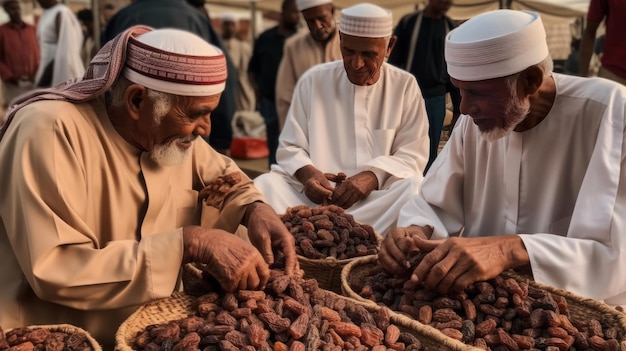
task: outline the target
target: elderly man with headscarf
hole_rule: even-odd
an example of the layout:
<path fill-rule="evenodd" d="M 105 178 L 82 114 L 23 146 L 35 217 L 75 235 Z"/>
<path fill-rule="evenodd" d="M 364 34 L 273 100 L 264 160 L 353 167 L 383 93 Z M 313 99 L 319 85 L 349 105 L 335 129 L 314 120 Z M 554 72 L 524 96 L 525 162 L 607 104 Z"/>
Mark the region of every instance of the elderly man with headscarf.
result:
<path fill-rule="evenodd" d="M 334 16 L 335 8 L 331 0 L 296 0 L 296 6 L 301 13 L 309 29 L 286 40 L 283 51 L 283 55 L 278 70 L 276 80 L 276 108 L 279 120 L 279 127 L 283 128 L 291 103 L 297 81 L 308 69 L 316 65 L 341 59 L 341 52 L 339 48 L 339 38 Z"/>
<path fill-rule="evenodd" d="M 285 257 L 286 273 L 292 273 L 297 267 L 293 239 L 276 214 L 232 160 L 218 153 L 201 139 L 211 132 L 210 116 L 220 99 L 227 73 L 224 53 L 194 34 L 176 29 L 153 30 L 138 25 L 122 33 L 99 51 L 83 78 L 24 96 L 9 110 L 0 133 L 0 191 L 3 197 L 0 207 L 0 325 L 5 328 L 37 324 L 67 323 L 83 327 L 106 346 L 112 346 L 115 329 L 140 304 L 169 296 L 178 288 L 181 265 L 190 262 L 206 264 L 207 271 L 226 291 L 260 288 L 267 281 L 274 254 L 282 251 Z M 229 179 L 233 181 L 219 193 L 202 191 L 215 182 Z M 240 225 L 247 226 L 251 244 L 232 234 Z M 211 201 L 202 202 L 200 194 L 206 194 Z"/>
<path fill-rule="evenodd" d="M 302 204 L 313 206 L 317 204 L 332 203 L 342 207 L 359 222 L 372 225 L 378 233 L 383 234 L 395 225 L 400 207 L 417 191 L 429 155 L 428 122 L 422 97 L 415 78 L 410 74 L 384 62 L 393 47 L 396 38 L 392 36 L 392 19 L 390 11 L 371 4 L 359 4 L 342 11 L 339 28 L 343 60 L 319 65 L 309 70 L 296 85 L 293 102 L 277 149 L 277 162 L 270 172 L 255 178 L 255 183 L 268 199 L 273 208 L 281 214 L 287 207 Z M 344 172 L 347 178 L 339 183 L 333 184 L 325 177 L 325 173 L 339 174 Z"/>
<path fill-rule="evenodd" d="M 586 79 L 553 73 L 543 25 L 538 13 L 512 10 L 498 10 L 477 15 L 447 35 L 445 54 L 452 81 L 462 91 L 461 117 L 442 153 L 434 163 L 422 184 L 421 191 L 401 211 L 397 230 L 386 237 L 378 260 L 391 272 L 403 271 L 407 255 L 421 250 L 428 252 L 413 272 L 412 280 L 442 292 L 462 290 L 474 282 L 495 277 L 506 269 L 517 268 L 529 271 L 537 282 L 569 290 L 579 295 L 617 305 L 626 303 L 626 280 L 621 270 L 626 264 L 626 146 L 624 139 L 626 112 L 626 87 L 604 79 Z"/>

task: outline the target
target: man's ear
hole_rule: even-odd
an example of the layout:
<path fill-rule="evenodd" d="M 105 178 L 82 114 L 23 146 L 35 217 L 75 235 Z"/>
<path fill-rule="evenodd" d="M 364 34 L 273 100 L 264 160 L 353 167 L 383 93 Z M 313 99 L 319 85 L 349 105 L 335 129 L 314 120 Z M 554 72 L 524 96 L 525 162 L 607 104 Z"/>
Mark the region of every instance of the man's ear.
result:
<path fill-rule="evenodd" d="M 126 90 L 124 95 L 126 107 L 132 119 L 138 120 L 140 115 L 140 110 L 142 106 L 147 100 L 146 93 L 146 89 L 144 86 L 137 84 L 131 84 Z"/>
<path fill-rule="evenodd" d="M 387 59 L 390 55 L 397 41 L 397 36 L 393 35 L 394 36 L 391 36 L 387 47 L 385 56 Z"/>
<path fill-rule="evenodd" d="M 523 87 L 525 94 L 530 95 L 534 94 L 541 86 L 545 77 L 542 69 L 537 65 L 535 65 L 528 68 L 523 72 L 522 76 L 524 80 L 524 84 Z"/>

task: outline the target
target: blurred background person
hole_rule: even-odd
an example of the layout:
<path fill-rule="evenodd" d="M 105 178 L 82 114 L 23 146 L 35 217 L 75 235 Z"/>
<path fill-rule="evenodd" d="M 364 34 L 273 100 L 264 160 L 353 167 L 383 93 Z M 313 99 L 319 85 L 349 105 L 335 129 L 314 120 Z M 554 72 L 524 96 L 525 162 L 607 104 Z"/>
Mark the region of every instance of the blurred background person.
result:
<path fill-rule="evenodd" d="M 111 18 L 101 39 L 101 44 L 106 42 L 118 34 L 134 25 L 145 25 L 155 28 L 174 28 L 184 30 L 195 34 L 214 45 L 225 51 L 223 42 L 211 23 L 208 13 L 204 10 L 204 0 L 193 0 L 194 6 L 190 4 L 191 0 L 135 0 L 127 6 L 121 9 Z M 228 154 L 233 137 L 233 130 L 231 124 L 231 120 L 235 111 L 235 97 L 237 86 L 237 71 L 230 57 L 226 51 L 228 73 L 225 90 L 216 109 L 211 114 L 211 134 L 204 139 L 217 151 L 223 154 Z"/>
<path fill-rule="evenodd" d="M 237 37 L 238 19 L 234 14 L 226 13 L 220 17 L 221 21 L 222 37 L 224 47 L 230 56 L 237 71 L 237 75 L 238 87 L 236 91 L 235 106 L 235 111 L 254 111 L 256 105 L 254 92 L 248 78 L 247 73 L 249 61 L 252 54 L 252 49 L 249 43 L 241 40 Z"/>
<path fill-rule="evenodd" d="M 32 89 L 39 64 L 40 54 L 39 45 L 37 39 L 36 27 L 24 22 L 21 16 L 21 8 L 18 0 L 5 0 L 2 4 L 4 9 L 9 17 L 9 22 L 0 26 L 0 76 L 3 82 L 2 91 L 3 102 L 2 107 L 6 109 L 7 105 L 16 97 Z"/>
<path fill-rule="evenodd" d="M 437 156 L 447 110 L 446 105 L 446 94 L 450 92 L 453 109 L 453 122 L 459 114 L 460 97 L 459 90 L 452 85 L 446 67 L 444 56 L 444 43 L 446 34 L 456 26 L 455 22 L 446 15 L 452 4 L 452 0 L 430 0 L 423 11 L 414 12 L 404 16 L 398 23 L 394 31 L 397 41 L 388 61 L 391 64 L 408 71 L 416 77 L 425 100 L 429 123 L 430 150 L 428 163 L 424 171 L 425 174 Z"/>
<path fill-rule="evenodd" d="M 65 5 L 56 0 L 37 0 L 43 11 L 37 25 L 37 35 L 41 53 L 41 59 L 35 82 L 38 87 L 49 87 L 70 79 L 82 77 L 85 71 L 85 67 L 81 58 L 81 50 L 83 43 L 83 35 L 81 26 L 75 14 Z"/>
<path fill-rule="evenodd" d="M 83 61 L 84 66 L 87 67 L 92 59 L 95 55 L 97 51 L 95 45 L 93 33 L 94 26 L 93 19 L 93 14 L 92 10 L 88 9 L 84 9 L 77 12 L 77 17 L 80 23 L 83 30 L 83 37 L 84 35 L 83 43 L 81 49 L 81 57 Z"/>
<path fill-rule="evenodd" d="M 276 84 L 276 106 L 279 119 L 279 125 L 282 130 L 291 102 L 296 83 L 305 71 L 318 64 L 342 59 L 339 43 L 339 36 L 334 16 L 335 8 L 331 0 L 296 0 L 296 6 L 306 21 L 309 31 L 297 34 L 286 41 L 281 62 L 278 70 Z"/>
<path fill-rule="evenodd" d="M 299 21 L 299 13 L 294 0 L 283 0 L 281 7 L 281 13 L 278 25 L 271 28 L 260 34 L 254 44 L 253 53 L 248 66 L 248 76 L 255 93 L 258 110 L 265 120 L 267 144 L 269 151 L 268 161 L 269 165 L 276 164 L 276 150 L 278 146 L 279 128 L 279 122 L 276 110 L 275 95 L 277 72 L 282 58 L 285 41 L 296 33 Z"/>
<path fill-rule="evenodd" d="M 203 13 L 209 18 L 210 18 L 210 14 L 209 14 L 208 10 L 205 5 L 206 4 L 206 0 L 186 0 L 188 4 L 195 8 L 199 11 Z"/>
<path fill-rule="evenodd" d="M 597 75 L 620 83 L 626 85 L 626 36 L 623 35 L 626 28 L 626 1 L 622 0 L 590 0 L 586 27 L 583 33 L 580 54 L 580 66 L 579 71 L 581 76 L 585 77 L 590 75 L 590 64 L 594 49 L 598 27 L 604 20 L 606 27 L 601 59 L 601 65 Z"/>

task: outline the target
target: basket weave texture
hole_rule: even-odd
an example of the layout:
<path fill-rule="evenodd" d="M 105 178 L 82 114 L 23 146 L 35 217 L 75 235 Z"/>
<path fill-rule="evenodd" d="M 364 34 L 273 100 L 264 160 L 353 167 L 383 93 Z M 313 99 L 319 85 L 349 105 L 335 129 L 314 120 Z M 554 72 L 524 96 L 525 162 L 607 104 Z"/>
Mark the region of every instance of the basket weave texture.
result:
<path fill-rule="evenodd" d="M 333 257 L 329 257 L 324 259 L 311 259 L 298 255 L 298 259 L 300 267 L 304 272 L 304 279 L 316 279 L 320 288 L 331 291 L 338 294 L 342 294 L 341 281 L 341 272 L 346 265 L 360 257 L 340 260 Z"/>
<path fill-rule="evenodd" d="M 46 329 L 52 332 L 61 332 L 69 334 L 78 333 L 85 335 L 87 341 L 91 350 L 96 351 L 102 351 L 102 348 L 98 342 L 85 330 L 76 326 L 68 324 L 55 324 L 53 325 L 33 325 L 26 327 L 29 329 Z M 8 329 L 5 333 L 10 331 L 13 329 Z"/>
<path fill-rule="evenodd" d="M 531 286 L 545 290 L 555 295 L 560 295 L 566 299 L 568 306 L 571 320 L 575 322 L 585 322 L 593 318 L 598 320 L 605 319 L 611 326 L 616 328 L 618 332 L 618 340 L 622 350 L 626 350 L 626 314 L 620 312 L 608 305 L 592 299 L 584 298 L 562 289 L 538 283 L 526 276 L 521 275 L 513 271 L 508 271 L 501 274 L 506 278 L 511 277 L 520 282 L 526 282 Z M 376 263 L 376 257 L 364 257 L 353 261 L 346 265 L 343 270 L 341 275 L 342 283 L 342 293 L 346 296 L 369 306 L 376 305 L 376 303 L 368 299 L 361 297 L 357 292 L 363 287 L 365 279 L 369 274 L 370 270 Z M 423 324 L 403 314 L 390 310 L 398 319 L 412 322 L 418 324 L 423 328 L 428 329 L 446 339 L 452 339 L 440 333 L 437 329 Z M 471 346 L 471 350 L 481 351 L 480 349 Z"/>
<path fill-rule="evenodd" d="M 116 351 L 129 351 L 134 350 L 131 346 L 137 334 L 145 329 L 148 325 L 163 323 L 180 319 L 195 315 L 195 304 L 196 298 L 177 291 L 171 297 L 151 302 L 142 306 L 129 317 L 119 328 L 116 334 Z M 443 338 L 432 328 L 428 329 L 416 322 L 390 313 L 390 321 L 402 331 L 410 333 L 419 339 L 424 349 L 430 351 L 440 350 L 445 351 L 468 351 L 473 349 L 455 340 Z M 330 294 L 337 298 L 344 299 L 362 306 L 371 312 L 375 312 L 380 306 L 361 303 L 325 290 L 324 294 Z"/>

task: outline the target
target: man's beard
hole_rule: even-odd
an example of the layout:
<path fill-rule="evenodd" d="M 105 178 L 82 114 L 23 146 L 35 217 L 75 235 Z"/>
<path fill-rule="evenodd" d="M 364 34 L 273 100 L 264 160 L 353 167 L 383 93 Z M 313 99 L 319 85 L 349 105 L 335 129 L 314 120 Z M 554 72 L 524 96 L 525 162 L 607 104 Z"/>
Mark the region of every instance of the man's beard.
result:
<path fill-rule="evenodd" d="M 168 167 L 181 165 L 190 152 L 191 147 L 182 149 L 176 144 L 179 142 L 192 142 L 196 137 L 192 135 L 187 137 L 174 139 L 165 144 L 155 145 L 150 154 L 151 159 L 161 166 Z"/>
<path fill-rule="evenodd" d="M 498 126 L 486 131 L 481 131 L 481 136 L 489 142 L 493 142 L 510 134 L 518 124 L 522 122 L 526 118 L 530 111 L 530 100 L 525 100 L 523 101 L 518 98 L 516 93 L 516 89 L 511 90 L 511 97 L 504 114 L 505 117 L 503 126 Z"/>

